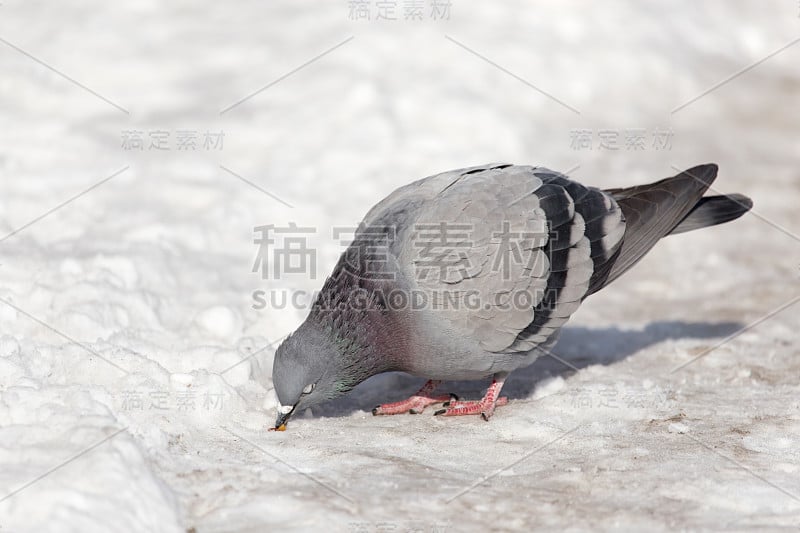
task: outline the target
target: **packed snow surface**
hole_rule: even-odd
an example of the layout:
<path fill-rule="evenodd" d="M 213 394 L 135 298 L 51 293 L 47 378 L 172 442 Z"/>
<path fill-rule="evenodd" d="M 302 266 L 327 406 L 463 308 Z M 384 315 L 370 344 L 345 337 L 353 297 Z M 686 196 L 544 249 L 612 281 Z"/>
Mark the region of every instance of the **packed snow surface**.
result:
<path fill-rule="evenodd" d="M 800 304 L 793 305 L 800 292 L 800 104 L 800 9 L 796 2 L 487 2 L 452 0 L 446 17 L 439 2 L 397 3 L 393 21 L 369 1 L 370 19 L 354 20 L 359 2 L 10 2 L 0 4 L 0 462 L 0 531 L 389 531 L 781 529 L 800 525 Z M 334 228 L 353 227 L 373 204 L 402 184 L 437 172 L 494 161 L 549 166 L 592 186 L 613 187 L 652 181 L 705 161 L 721 165 L 715 189 L 751 195 L 756 209 L 736 223 L 666 239 L 630 273 L 586 302 L 568 325 L 552 357 L 512 374 L 504 390 L 512 400 L 487 423 L 477 417 L 371 416 L 372 406 L 414 393 L 421 380 L 400 374 L 376 376 L 344 398 L 292 419 L 286 432 L 268 432 L 277 411 L 270 376 L 275 343 L 303 321 L 310 300 L 343 249 Z M 295 273 L 255 272 L 257 226 L 304 227 L 316 260 Z M 444 389 L 477 399 L 487 383 L 450 383 Z"/>

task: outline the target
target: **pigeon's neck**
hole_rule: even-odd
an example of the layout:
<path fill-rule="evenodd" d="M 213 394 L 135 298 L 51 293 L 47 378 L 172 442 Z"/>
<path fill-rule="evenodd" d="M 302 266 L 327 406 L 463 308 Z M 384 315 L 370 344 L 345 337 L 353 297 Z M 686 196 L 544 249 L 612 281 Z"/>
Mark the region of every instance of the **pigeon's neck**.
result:
<path fill-rule="evenodd" d="M 338 393 L 345 393 L 370 377 L 392 369 L 392 365 L 386 360 L 379 347 L 379 339 L 365 318 L 362 323 L 354 325 L 350 323 L 347 327 L 335 320 L 318 320 L 322 317 L 316 316 L 312 326 L 321 334 L 330 351 L 327 355 L 332 358 L 331 365 L 334 369 L 336 389 Z"/>
<path fill-rule="evenodd" d="M 313 328 L 323 336 L 332 350 L 341 380 L 340 385 L 343 391 L 350 390 L 359 383 L 374 375 L 395 369 L 391 347 L 386 345 L 390 326 L 390 318 L 386 310 L 377 305 L 364 290 L 347 283 L 341 283 L 331 287 L 327 282 L 316 302 L 307 320 Z"/>

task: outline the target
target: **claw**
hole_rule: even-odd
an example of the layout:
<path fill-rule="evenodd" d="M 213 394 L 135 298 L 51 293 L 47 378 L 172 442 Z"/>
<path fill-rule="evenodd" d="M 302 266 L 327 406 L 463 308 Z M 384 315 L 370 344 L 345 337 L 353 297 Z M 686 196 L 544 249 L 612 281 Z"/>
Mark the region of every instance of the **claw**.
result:
<path fill-rule="evenodd" d="M 416 394 L 405 400 L 398 402 L 390 403 L 377 406 L 372 410 L 373 415 L 389 415 L 405 413 L 416 414 L 422 413 L 427 406 L 438 403 L 452 401 L 452 397 L 433 396 L 433 393 L 440 382 L 432 380 L 429 380 Z"/>
<path fill-rule="evenodd" d="M 459 396 L 453 393 L 449 393 L 450 399 L 444 403 L 443 402 L 443 407 L 448 408 L 446 407 L 450 407 L 451 403 L 460 401 L 460 400 Z"/>
<path fill-rule="evenodd" d="M 385 415 L 405 413 L 414 414 L 421 414 L 426 407 L 434 404 L 441 403 L 443 408 L 434 412 L 434 416 L 480 415 L 484 420 L 488 420 L 493 414 L 496 406 L 505 405 L 508 401 L 507 397 L 498 397 L 506 374 L 497 374 L 483 399 L 476 401 L 462 401 L 455 393 L 449 393 L 449 397 L 439 396 L 432 396 L 440 381 L 429 380 L 418 393 L 403 401 L 376 406 L 372 411 L 373 415 Z"/>
<path fill-rule="evenodd" d="M 508 403 L 508 397 L 498 397 L 504 381 L 496 377 L 481 400 L 475 401 L 461 401 L 456 399 L 452 399 L 444 404 L 445 409 L 437 410 L 433 416 L 438 416 L 442 415 L 447 416 L 472 415 L 479 414 L 486 422 L 493 415 L 496 406 L 504 405 Z"/>

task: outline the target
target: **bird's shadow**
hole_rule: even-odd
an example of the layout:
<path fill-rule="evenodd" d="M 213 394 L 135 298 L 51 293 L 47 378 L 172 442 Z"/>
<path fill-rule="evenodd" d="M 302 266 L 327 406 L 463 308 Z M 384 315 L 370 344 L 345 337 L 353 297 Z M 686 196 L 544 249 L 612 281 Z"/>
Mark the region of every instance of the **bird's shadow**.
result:
<path fill-rule="evenodd" d="M 570 364 L 563 363 L 552 357 L 540 357 L 530 366 L 516 370 L 508 377 L 502 393 L 512 399 L 528 398 L 542 380 L 555 376 L 568 376 L 583 368 L 596 364 L 609 365 L 618 362 L 662 341 L 686 338 L 699 339 L 723 338 L 741 329 L 743 324 L 732 322 L 713 323 L 705 322 L 660 321 L 654 322 L 639 330 L 625 330 L 614 327 L 608 328 L 565 327 L 558 342 L 551 352 Z M 413 394 L 425 380 L 403 373 L 393 372 L 375 376 L 356 387 L 349 395 L 313 408 L 314 416 L 345 416 L 358 411 L 369 411 L 377 404 L 401 400 Z M 456 393 L 463 399 L 480 399 L 489 381 L 448 381 L 440 387 L 439 391 Z"/>

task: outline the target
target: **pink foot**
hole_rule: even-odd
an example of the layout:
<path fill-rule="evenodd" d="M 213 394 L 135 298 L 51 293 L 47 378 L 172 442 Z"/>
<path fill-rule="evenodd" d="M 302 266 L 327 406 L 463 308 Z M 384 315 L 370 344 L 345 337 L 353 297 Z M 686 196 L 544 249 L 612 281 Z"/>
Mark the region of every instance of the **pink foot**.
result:
<path fill-rule="evenodd" d="M 504 380 L 495 378 L 485 394 L 484 398 L 478 401 L 452 401 L 442 409 L 434 413 L 434 415 L 449 416 L 474 415 L 480 414 L 484 420 L 488 420 L 494 413 L 496 407 L 508 404 L 508 397 L 498 397 Z"/>
<path fill-rule="evenodd" d="M 391 415 L 404 413 L 417 414 L 421 413 L 426 407 L 433 404 L 450 402 L 459 399 L 454 395 L 431 396 L 436 388 L 441 382 L 439 381 L 429 380 L 417 393 L 405 400 L 397 402 L 384 404 L 375 407 L 372 411 L 373 415 Z"/>

